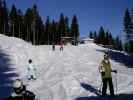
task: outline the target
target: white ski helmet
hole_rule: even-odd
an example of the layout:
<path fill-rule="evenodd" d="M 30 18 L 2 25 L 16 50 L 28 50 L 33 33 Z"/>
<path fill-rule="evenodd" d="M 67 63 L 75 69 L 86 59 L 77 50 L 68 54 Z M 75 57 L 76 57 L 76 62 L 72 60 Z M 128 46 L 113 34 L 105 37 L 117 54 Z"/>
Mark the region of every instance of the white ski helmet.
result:
<path fill-rule="evenodd" d="M 22 88 L 23 84 L 23 83 L 20 79 L 16 79 L 13 83 L 13 88 Z"/>

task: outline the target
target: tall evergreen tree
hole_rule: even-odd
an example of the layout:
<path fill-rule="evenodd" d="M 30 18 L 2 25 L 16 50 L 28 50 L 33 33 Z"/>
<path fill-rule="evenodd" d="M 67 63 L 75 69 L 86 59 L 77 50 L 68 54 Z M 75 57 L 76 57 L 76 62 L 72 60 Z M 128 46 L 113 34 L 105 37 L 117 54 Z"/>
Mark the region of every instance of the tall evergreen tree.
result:
<path fill-rule="evenodd" d="M 63 38 L 65 36 L 66 28 L 65 23 L 65 19 L 63 13 L 61 13 L 59 23 L 58 29 L 60 36 L 60 41 L 62 36 Z"/>
<path fill-rule="evenodd" d="M 2 0 L 0 0 L 0 33 L 3 33 L 3 9 L 2 4 Z"/>
<path fill-rule="evenodd" d="M 56 38 L 55 43 L 58 44 L 59 44 L 61 40 L 61 37 L 59 29 L 59 22 L 55 22 L 56 29 L 55 40 Z"/>
<path fill-rule="evenodd" d="M 90 39 L 94 38 L 94 35 L 92 31 L 90 31 L 89 36 L 89 38 L 92 38 Z"/>
<path fill-rule="evenodd" d="M 4 30 L 3 28 L 3 33 L 6 34 L 9 32 L 8 19 L 8 9 L 6 3 L 6 1 L 4 0 L 3 3 L 3 16 L 4 20 L 2 21 L 4 21 L 3 26 Z"/>
<path fill-rule="evenodd" d="M 70 37 L 70 33 L 69 20 L 67 16 L 65 18 L 65 35 L 66 37 Z"/>
<path fill-rule="evenodd" d="M 24 35 L 23 37 L 24 30 L 23 32 L 24 28 L 24 17 L 22 11 L 19 9 L 17 13 L 18 13 L 18 23 L 19 27 L 18 25 L 19 29 L 19 34 L 18 32 L 19 36 L 18 37 L 23 39 Z"/>
<path fill-rule="evenodd" d="M 129 45 L 130 44 L 126 43 L 124 45 L 124 51 L 129 52 Z"/>
<path fill-rule="evenodd" d="M 107 32 L 109 31 L 105 32 L 105 44 L 108 45 L 109 45 L 109 32 Z"/>
<path fill-rule="evenodd" d="M 105 43 L 105 32 L 103 27 L 100 27 L 99 33 L 98 40 L 99 43 L 104 45 Z"/>
<path fill-rule="evenodd" d="M 37 5 L 34 4 L 32 8 L 32 17 L 33 19 L 31 25 L 32 29 L 31 27 L 32 33 L 32 38 L 31 36 L 32 40 L 32 43 L 35 45 L 37 41 L 37 37 L 38 39 L 37 34 L 37 18 L 38 14 L 37 9 Z"/>
<path fill-rule="evenodd" d="M 33 32 L 33 44 L 39 44 L 40 42 L 39 38 L 40 40 L 41 36 L 42 32 L 43 34 L 43 23 L 38 11 L 37 5 L 34 4 L 32 9 L 33 13 L 33 23 L 32 21 L 33 28 L 32 26 L 33 30 L 32 28 Z"/>
<path fill-rule="evenodd" d="M 122 51 L 123 49 L 122 42 L 117 35 L 116 40 L 116 49 Z"/>
<path fill-rule="evenodd" d="M 121 39 L 119 42 L 119 50 L 122 51 L 123 50 L 123 46 L 122 41 Z"/>
<path fill-rule="evenodd" d="M 56 44 L 56 34 L 57 32 L 56 23 L 53 19 L 51 26 L 51 31 L 52 35 L 51 33 L 52 40 L 52 43 Z"/>
<path fill-rule="evenodd" d="M 98 38 L 97 33 L 98 32 L 94 31 L 94 43 L 98 43 Z"/>
<path fill-rule="evenodd" d="M 54 23 L 50 22 L 49 31 L 49 43 L 50 45 L 53 44 L 53 28 L 52 24 Z"/>
<path fill-rule="evenodd" d="M 129 45 L 128 51 L 131 53 L 133 52 L 133 41 L 129 41 L 128 45 Z"/>
<path fill-rule="evenodd" d="M 38 37 L 36 41 L 38 42 L 35 44 L 40 44 L 41 42 L 42 37 L 41 37 L 44 33 L 44 26 L 41 16 L 40 18 L 40 14 L 37 18 L 37 37 Z"/>
<path fill-rule="evenodd" d="M 33 12 L 31 8 L 28 8 L 26 11 L 24 18 L 24 25 L 25 29 L 25 33 L 24 37 L 25 35 L 24 40 L 29 41 L 33 43 L 33 30 L 32 30 L 34 26 L 33 25 L 33 18 L 34 20 L 33 16 Z"/>
<path fill-rule="evenodd" d="M 48 15 L 46 20 L 45 27 L 45 34 L 46 44 L 50 44 L 50 20 Z"/>
<path fill-rule="evenodd" d="M 71 30 L 71 38 L 72 36 L 75 42 L 78 40 L 79 36 L 79 27 L 77 17 L 75 14 L 72 19 Z"/>
<path fill-rule="evenodd" d="M 130 33 L 130 29 L 133 28 L 132 25 L 131 17 L 128 9 L 125 11 L 124 20 L 124 29 L 126 33 Z"/>
<path fill-rule="evenodd" d="M 119 50 L 119 40 L 120 42 L 118 35 L 115 39 L 114 49 Z"/>
<path fill-rule="evenodd" d="M 45 26 L 46 25 L 42 24 L 41 29 L 40 39 L 39 44 L 42 45 L 46 44 L 46 39 L 45 30 Z"/>
<path fill-rule="evenodd" d="M 17 10 L 15 6 L 16 5 L 13 5 L 10 13 L 10 18 L 11 32 L 12 36 L 13 36 L 17 37 L 18 35 L 18 28 L 19 30 L 17 21 L 18 15 L 17 14 Z"/>

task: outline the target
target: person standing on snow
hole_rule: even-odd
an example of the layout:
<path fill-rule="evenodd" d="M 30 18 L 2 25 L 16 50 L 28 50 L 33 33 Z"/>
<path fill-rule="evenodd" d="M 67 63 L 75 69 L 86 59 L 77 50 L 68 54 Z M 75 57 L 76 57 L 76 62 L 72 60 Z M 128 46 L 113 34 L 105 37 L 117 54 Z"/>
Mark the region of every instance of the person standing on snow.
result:
<path fill-rule="evenodd" d="M 55 43 L 53 43 L 52 46 L 52 50 L 55 51 Z"/>
<path fill-rule="evenodd" d="M 29 59 L 28 74 L 28 79 L 31 80 L 31 79 L 35 80 L 36 78 L 36 69 L 34 65 L 33 64 L 31 59 Z"/>
<path fill-rule="evenodd" d="M 35 100 L 35 94 L 33 92 L 26 90 L 26 87 L 20 79 L 16 79 L 13 83 L 13 92 L 12 90 L 11 96 L 8 97 L 3 100 Z"/>
<path fill-rule="evenodd" d="M 61 41 L 60 44 L 60 51 L 63 51 L 63 41 Z"/>
<path fill-rule="evenodd" d="M 107 94 L 106 95 L 107 85 L 109 85 L 110 93 L 111 96 L 114 96 L 114 89 L 113 85 L 111 72 L 113 72 L 117 73 L 117 71 L 116 70 L 112 70 L 111 67 L 110 61 L 109 60 L 108 55 L 106 52 L 104 55 L 104 58 L 101 62 L 99 67 L 99 71 L 101 74 L 103 84 L 102 91 L 102 96 L 106 96 Z"/>

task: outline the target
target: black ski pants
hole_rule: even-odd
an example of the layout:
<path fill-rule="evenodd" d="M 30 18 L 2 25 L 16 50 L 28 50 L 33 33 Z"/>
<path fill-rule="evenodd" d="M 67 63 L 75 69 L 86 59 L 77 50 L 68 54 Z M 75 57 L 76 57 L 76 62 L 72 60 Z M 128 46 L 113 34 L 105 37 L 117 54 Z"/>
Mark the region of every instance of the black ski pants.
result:
<path fill-rule="evenodd" d="M 102 81 L 103 82 L 102 93 L 103 96 L 106 95 L 107 87 L 109 84 L 110 94 L 110 95 L 114 95 L 114 90 L 113 85 L 112 78 L 103 78 Z"/>

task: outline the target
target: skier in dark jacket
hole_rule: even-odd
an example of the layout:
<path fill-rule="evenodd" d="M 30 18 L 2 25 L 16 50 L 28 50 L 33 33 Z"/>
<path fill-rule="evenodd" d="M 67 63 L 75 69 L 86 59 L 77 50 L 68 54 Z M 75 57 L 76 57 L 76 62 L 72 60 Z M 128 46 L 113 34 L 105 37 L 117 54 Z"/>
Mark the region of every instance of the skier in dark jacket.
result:
<path fill-rule="evenodd" d="M 3 99 L 6 100 L 35 100 L 35 94 L 27 90 L 26 91 L 26 86 L 22 84 L 24 83 L 19 79 L 18 79 L 14 81 L 13 86 L 13 93 L 12 91 L 11 96 L 8 96 L 10 97 Z"/>

